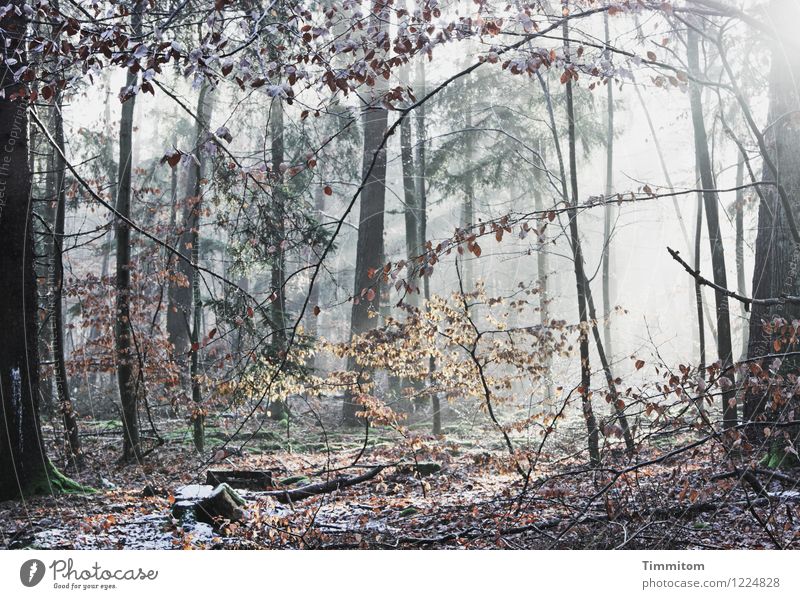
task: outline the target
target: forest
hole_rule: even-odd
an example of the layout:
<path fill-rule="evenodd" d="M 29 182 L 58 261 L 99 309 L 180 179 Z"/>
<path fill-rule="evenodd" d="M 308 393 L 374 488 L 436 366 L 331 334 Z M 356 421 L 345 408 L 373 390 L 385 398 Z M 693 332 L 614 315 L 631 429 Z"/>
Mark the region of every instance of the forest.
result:
<path fill-rule="evenodd" d="M 785 0 L 0 0 L 0 548 L 12 549 L 800 549 L 800 37 L 800 1 Z"/>

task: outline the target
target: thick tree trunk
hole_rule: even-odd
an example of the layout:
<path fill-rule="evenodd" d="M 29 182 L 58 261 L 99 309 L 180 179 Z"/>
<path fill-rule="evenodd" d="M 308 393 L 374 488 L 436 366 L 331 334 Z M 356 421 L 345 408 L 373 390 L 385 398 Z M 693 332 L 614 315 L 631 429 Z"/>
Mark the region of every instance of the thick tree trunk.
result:
<path fill-rule="evenodd" d="M 712 269 L 714 283 L 723 289 L 727 289 L 727 280 L 724 251 L 718 215 L 718 196 L 714 190 L 715 186 L 708 149 L 708 142 L 704 121 L 700 87 L 693 82 L 690 86 L 690 101 L 697 165 L 702 183 L 707 226 L 711 249 Z M 717 350 L 722 374 L 731 384 L 722 393 L 723 428 L 731 428 L 737 424 L 737 409 L 735 395 L 729 305 L 727 296 L 722 291 L 716 291 Z M 687 57 L 690 70 L 695 76 L 700 76 L 699 47 L 698 33 L 690 27 L 687 36 Z"/>
<path fill-rule="evenodd" d="M 7 55 L 14 55 L 19 62 L 11 68 L 4 63 L 0 67 L 0 146 L 5 149 L 0 160 L 0 272 L 0 329 L 3 333 L 3 340 L 0 344 L 0 400 L 2 404 L 0 428 L 0 500 L 23 496 L 46 477 L 48 466 L 43 445 L 39 417 L 39 396 L 37 326 L 37 298 L 33 228 L 31 220 L 31 175 L 28 162 L 28 137 L 27 100 L 16 97 L 25 89 L 14 81 L 13 71 L 25 65 L 24 40 L 27 22 L 24 12 L 12 9 L 0 19 Z M 16 8 L 25 4 L 19 0 L 11 0 Z"/>
<path fill-rule="evenodd" d="M 123 103 L 120 124 L 119 157 L 118 167 L 116 209 L 118 216 L 115 222 L 116 246 L 116 284 L 117 290 L 115 332 L 115 344 L 117 376 L 122 410 L 123 434 L 124 432 L 122 460 L 126 461 L 136 458 L 140 455 L 140 440 L 138 414 L 139 392 L 134 367 L 134 347 L 130 307 L 131 279 L 131 257 L 130 228 L 123 218 L 131 218 L 131 187 L 133 120 L 135 96 L 131 96 Z M 133 32 L 141 35 L 142 23 L 141 5 L 137 5 L 131 17 Z M 129 70 L 127 74 L 126 84 L 130 89 L 135 86 L 138 78 L 137 74 Z"/>
<path fill-rule="evenodd" d="M 800 213 L 800 130 L 790 117 L 800 109 L 796 85 L 800 72 L 800 50 L 794 31 L 779 26 L 773 45 L 769 78 L 769 108 L 767 121 L 770 125 L 763 135 L 766 152 L 763 180 L 778 183 L 789 199 L 791 211 L 796 219 Z M 754 298 L 775 298 L 784 294 L 800 296 L 800 249 L 793 239 L 785 204 L 780 200 L 776 185 L 763 187 L 764 200 L 759 204 L 752 293 Z M 800 317 L 800 306 L 793 304 L 779 304 L 770 306 L 752 305 L 749 324 L 749 338 L 747 356 L 751 361 L 774 352 L 775 335 L 766 332 L 763 325 L 782 318 L 789 323 Z M 775 23 L 797 22 L 800 17 L 800 6 L 788 0 L 777 0 L 770 11 Z M 752 392 L 745 397 L 744 419 L 750 421 L 759 418 L 768 406 L 769 394 Z M 775 171 L 766 164 L 768 158 Z"/>
<path fill-rule="evenodd" d="M 382 274 L 384 251 L 384 215 L 386 190 L 385 186 L 387 165 L 386 148 L 382 142 L 388 124 L 388 111 L 381 106 L 380 89 L 373 89 L 372 100 L 364 106 L 363 122 L 364 127 L 362 175 L 365 181 L 361 194 L 353 298 L 351 316 L 351 338 L 364 333 L 377 325 L 380 311 L 380 282 Z M 370 20 L 370 28 L 380 28 L 384 26 L 388 5 L 382 0 L 375 0 L 372 4 L 372 14 Z M 343 419 L 346 424 L 357 424 L 359 407 L 348 393 L 343 402 Z M 354 358 L 349 358 L 348 371 L 356 372 L 359 367 Z"/>

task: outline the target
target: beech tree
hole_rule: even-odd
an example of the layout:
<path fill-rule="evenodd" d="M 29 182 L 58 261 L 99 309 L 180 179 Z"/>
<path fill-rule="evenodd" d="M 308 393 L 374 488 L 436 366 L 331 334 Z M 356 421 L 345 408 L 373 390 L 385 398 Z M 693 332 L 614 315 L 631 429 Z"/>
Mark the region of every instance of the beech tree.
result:
<path fill-rule="evenodd" d="M 772 2 L 774 38 L 770 42 L 769 99 L 768 126 L 757 140 L 761 149 L 764 162 L 762 179 L 769 184 L 762 191 L 762 199 L 759 206 L 752 289 L 753 298 L 775 302 L 751 304 L 747 358 L 765 366 L 771 354 L 778 353 L 787 346 L 786 327 L 800 316 L 800 305 L 795 301 L 785 301 L 782 297 L 800 295 L 800 239 L 797 221 L 800 214 L 800 129 L 786 122 L 787 115 L 794 113 L 800 105 L 793 80 L 800 75 L 800 60 L 796 36 L 784 25 L 800 17 L 800 7 L 788 0 Z M 744 420 L 751 421 L 759 417 L 768 405 L 778 411 L 782 406 L 771 401 L 765 389 L 757 388 L 748 393 L 744 409 Z"/>
<path fill-rule="evenodd" d="M 34 262 L 33 228 L 31 224 L 31 177 L 28 164 L 28 100 L 24 84 L 16 80 L 8 59 L 0 67 L 0 145 L 2 152 L 0 167 L 0 235 L 4 247 L 0 254 L 0 282 L 4 291 L 0 306 L 0 326 L 4 332 L 4 341 L 0 346 L 0 389 L 2 393 L 2 425 L 0 429 L 0 499 L 24 495 L 45 483 L 48 466 L 42 439 L 39 417 L 39 398 L 36 281 Z M 13 0 L 11 10 L 2 17 L 2 25 L 7 45 L 5 54 L 24 66 L 26 59 L 25 45 L 27 20 L 20 8 L 24 1 Z"/>
<path fill-rule="evenodd" d="M 381 95 L 376 91 L 365 103 L 363 109 L 363 132 L 362 183 L 356 252 L 355 280 L 351 318 L 351 335 L 359 335 L 377 326 L 380 307 L 380 283 L 384 258 L 384 228 L 386 161 L 385 135 L 388 122 L 388 111 L 382 105 Z M 383 0 L 376 0 L 372 3 L 369 26 L 373 36 L 377 36 L 387 22 L 388 4 Z M 346 398 L 343 404 L 343 418 L 348 425 L 357 423 L 358 404 L 351 399 Z M 377 71 L 370 77 L 383 78 L 376 58 L 371 67 Z M 384 50 L 388 50 L 388 37 L 385 46 Z M 357 366 L 352 361 L 351 370 Z"/>
<path fill-rule="evenodd" d="M 132 159 L 135 97 L 139 78 L 137 69 L 129 68 L 126 77 L 126 86 L 121 94 L 123 102 L 119 133 L 119 153 L 117 183 L 115 235 L 116 239 L 116 312 L 115 335 L 118 383 L 124 436 L 122 460 L 136 459 L 141 452 L 139 428 L 139 387 L 135 368 L 136 351 L 131 320 L 130 296 L 131 292 L 131 271 L 132 265 L 130 220 L 132 199 Z M 135 0 L 131 17 L 131 28 L 134 34 L 141 35 L 143 2 Z"/>

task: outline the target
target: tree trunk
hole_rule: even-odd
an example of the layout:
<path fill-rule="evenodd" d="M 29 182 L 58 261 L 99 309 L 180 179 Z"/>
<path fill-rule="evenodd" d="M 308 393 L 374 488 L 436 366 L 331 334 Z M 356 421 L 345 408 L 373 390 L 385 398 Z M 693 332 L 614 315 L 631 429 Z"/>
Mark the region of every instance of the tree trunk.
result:
<path fill-rule="evenodd" d="M 65 439 L 68 453 L 77 468 L 82 466 L 82 458 L 80 440 L 76 413 L 70 396 L 65 359 L 63 306 L 62 302 L 63 280 L 63 239 L 65 228 L 66 197 L 65 188 L 65 161 L 61 155 L 65 152 L 64 133 L 61 92 L 56 90 L 54 100 L 54 139 L 59 150 L 54 157 L 56 210 L 52 244 L 52 258 L 53 278 L 51 282 L 52 334 L 53 343 L 52 347 L 56 392 L 65 432 Z"/>
<path fill-rule="evenodd" d="M 570 167 L 575 176 L 570 178 L 572 189 L 572 199 L 567 188 L 567 174 L 562 155 L 551 97 L 547 86 L 541 74 L 537 73 L 547 105 L 554 145 L 559 164 L 562 198 L 565 204 L 571 208 L 568 213 L 570 241 L 576 284 L 579 321 L 582 327 L 588 321 L 587 308 L 585 297 L 585 277 L 583 273 L 583 261 L 577 224 L 577 213 L 576 208 L 578 195 L 575 148 L 575 133 L 574 112 L 571 79 L 566 86 L 567 110 L 569 129 L 569 153 Z M 599 431 L 591 400 L 591 373 L 588 336 L 586 330 L 580 330 L 579 349 L 581 380 L 579 388 L 583 414 L 587 429 L 588 450 L 592 467 L 600 464 Z M 564 40 L 568 39 L 569 32 L 565 21 L 563 32 Z M 565 53 L 569 50 L 565 41 Z"/>
<path fill-rule="evenodd" d="M 465 152 L 462 167 L 464 174 L 464 194 L 462 212 L 462 226 L 469 227 L 475 223 L 475 198 L 473 168 L 474 170 L 475 136 L 473 130 L 473 105 L 467 101 L 465 108 L 466 113 L 465 126 L 466 130 L 465 137 Z M 474 263 L 473 258 L 465 254 L 463 258 L 464 266 L 464 278 L 465 288 L 468 293 L 473 291 L 475 287 Z M 464 92 L 464 101 L 472 91 L 470 84 L 471 79 L 468 75 L 465 82 L 467 88 Z"/>
<path fill-rule="evenodd" d="M 708 141 L 704 122 L 700 87 L 695 83 L 690 83 L 691 112 L 697 165 L 702 183 L 707 226 L 711 251 L 713 277 L 714 283 L 723 289 L 727 289 L 727 281 L 724 251 L 719 222 L 718 209 L 718 202 L 708 149 Z M 722 392 L 723 427 L 727 429 L 737 425 L 737 409 L 735 396 L 730 319 L 728 298 L 722 291 L 715 291 L 717 330 L 717 351 L 721 366 L 721 373 L 731 384 Z M 687 45 L 687 57 L 690 70 L 696 77 L 700 76 L 699 43 L 697 32 L 691 26 L 688 30 Z"/>
<path fill-rule="evenodd" d="M 13 9 L 0 20 L 7 46 L 5 52 L 20 61 L 11 68 L 4 62 L 0 68 L 0 147 L 6 148 L 0 163 L 0 238 L 4 247 L 0 253 L 0 328 L 3 332 L 3 341 L 0 345 L 0 400 L 2 404 L 2 421 L 0 425 L 0 500 L 23 496 L 46 476 L 48 465 L 43 445 L 39 417 L 39 395 L 37 326 L 37 299 L 33 229 L 31 220 L 31 175 L 28 162 L 28 137 L 27 100 L 15 96 L 25 93 L 24 87 L 14 82 L 13 71 L 25 65 L 24 41 L 28 18 L 22 10 L 17 11 L 24 3 L 19 0 L 12 0 Z"/>
<path fill-rule="evenodd" d="M 602 276 L 603 316 L 603 334 L 604 346 L 608 357 L 613 360 L 610 319 L 612 310 L 610 269 L 611 257 L 611 230 L 614 210 L 610 200 L 613 190 L 613 158 L 614 128 L 614 110 L 613 79 L 609 78 L 606 82 L 607 91 L 606 150 L 605 194 L 606 202 L 604 209 L 603 239 Z M 608 13 L 604 13 L 605 46 L 610 44 Z M 606 58 L 611 59 L 609 51 Z"/>
<path fill-rule="evenodd" d="M 386 190 L 385 185 L 387 164 L 386 147 L 382 142 L 388 124 L 388 111 L 381 106 L 380 88 L 373 89 L 372 98 L 364 107 L 363 121 L 364 131 L 362 173 L 364 184 L 361 194 L 353 298 L 351 316 L 351 339 L 377 326 L 380 310 L 380 282 L 382 273 L 384 250 L 384 214 Z M 369 28 L 380 28 L 389 20 L 385 18 L 388 7 L 384 0 L 373 0 Z M 351 425 L 359 423 L 356 415 L 360 408 L 349 393 L 343 401 L 343 418 L 345 423 Z M 355 373 L 359 367 L 354 358 L 348 360 L 348 370 Z"/>
<path fill-rule="evenodd" d="M 735 210 L 736 248 L 737 292 L 743 296 L 747 296 L 747 292 L 745 279 L 744 258 L 744 205 L 745 201 L 743 185 L 744 181 L 744 160 L 741 155 L 737 163 L 736 185 L 737 189 L 734 210 Z M 742 329 L 742 338 L 741 359 L 745 359 L 747 354 L 749 331 L 747 322 L 748 318 L 747 311 L 745 305 L 740 303 L 740 317 L 743 324 Z"/>
<path fill-rule="evenodd" d="M 769 81 L 769 106 L 767 122 L 771 125 L 764 133 L 766 151 L 763 180 L 774 182 L 782 188 L 790 201 L 791 212 L 796 218 L 800 213 L 800 130 L 789 117 L 800 109 L 795 82 L 800 75 L 800 51 L 794 32 L 778 26 L 772 48 Z M 764 200 L 759 204 L 752 293 L 754 298 L 774 298 L 783 295 L 800 295 L 800 277 L 798 273 L 800 251 L 792 236 L 788 215 L 775 185 L 763 187 Z M 764 328 L 764 324 L 783 318 L 789 323 L 800 317 L 800 306 L 793 304 L 778 304 L 769 306 L 752 305 L 749 324 L 748 359 L 756 359 L 773 353 L 775 340 Z M 794 2 L 779 0 L 774 2 L 770 13 L 776 23 L 796 22 L 800 15 L 800 7 Z M 767 405 L 769 394 L 752 392 L 745 397 L 744 419 L 751 422 L 761 416 Z M 775 171 L 766 163 L 768 158 Z"/>
<path fill-rule="evenodd" d="M 57 200 L 56 183 L 56 152 L 49 146 L 43 151 L 37 147 L 37 128 L 31 123 L 30 130 L 29 170 L 32 174 L 36 172 L 37 157 L 42 154 L 46 154 L 45 166 L 46 172 L 44 187 L 44 201 L 40 213 L 41 218 L 35 220 L 37 247 L 37 255 L 41 257 L 36 264 L 39 282 L 38 291 L 39 300 L 46 308 L 44 319 L 40 324 L 39 341 L 39 356 L 41 364 L 54 364 L 53 347 L 52 299 L 53 295 L 53 235 L 56 217 L 55 205 Z M 56 407 L 53 376 L 45 376 L 45 372 L 40 372 L 41 413 L 48 415 L 54 413 Z M 51 130 L 55 129 L 55 108 L 49 111 Z M 32 176 L 32 194 L 36 195 L 35 181 Z"/>
<path fill-rule="evenodd" d="M 202 181 L 205 174 L 207 156 L 202 146 L 206 136 L 211 116 L 212 104 L 209 97 L 210 85 L 204 81 L 199 92 L 197 108 L 196 139 L 197 162 L 192 165 L 194 173 L 190 178 L 195 187 L 190 190 L 193 208 L 189 222 L 192 264 L 199 265 L 200 257 L 200 228 L 203 208 L 202 199 Z M 201 453 L 204 449 L 204 431 L 205 409 L 202 405 L 202 395 L 200 369 L 200 358 L 202 331 L 202 315 L 201 278 L 198 268 L 194 267 L 191 272 L 192 315 L 190 376 L 191 380 L 193 411 L 193 439 L 196 450 Z M 184 260 L 179 261 L 185 264 Z"/>
<path fill-rule="evenodd" d="M 578 226 L 577 208 L 579 195 L 578 190 L 576 152 L 576 140 L 572 78 L 566 84 L 568 128 L 571 198 L 571 208 L 569 213 L 570 225 L 570 238 L 575 266 L 576 281 L 580 319 L 581 324 L 586 323 L 590 326 L 609 390 L 609 395 L 629 453 L 634 452 L 634 443 L 623 407 L 620 403 L 615 383 L 597 324 L 597 318 L 590 283 L 586 275 Z M 588 371 L 589 367 L 588 338 L 582 332 L 581 345 L 581 360 Z M 565 21 L 564 38 L 568 40 L 568 29 Z M 599 454 L 591 460 L 595 464 L 599 463 Z M 569 57 L 569 47 L 568 43 L 564 49 Z M 591 406 L 590 399 L 587 403 Z"/>
<path fill-rule="evenodd" d="M 307 311 L 306 318 L 306 333 L 311 339 L 316 339 L 319 334 L 319 328 L 318 315 L 314 313 L 314 308 L 320 305 L 320 281 L 316 280 L 309 291 L 309 305 L 312 309 Z M 314 207 L 315 212 L 314 217 L 319 226 L 323 222 L 324 216 L 323 212 L 324 204 L 324 198 L 323 187 L 318 185 L 315 190 L 314 195 Z M 307 252 L 306 265 L 310 267 L 315 264 L 317 257 L 312 246 L 308 247 Z M 310 366 L 313 366 L 313 358 Z"/>
<path fill-rule="evenodd" d="M 699 353 L 699 364 L 698 371 L 705 377 L 704 371 L 707 363 L 706 358 L 705 335 L 704 304 L 702 286 L 699 281 L 695 278 L 694 283 L 698 329 Z M 698 273 L 700 268 L 703 215 L 703 196 L 702 192 L 698 192 L 697 197 L 695 230 L 694 253 L 694 268 Z M 699 180 L 699 176 L 695 176 L 695 181 Z"/>
<path fill-rule="evenodd" d="M 420 246 L 424 248 L 427 244 L 427 225 L 428 221 L 427 204 L 427 165 L 426 146 L 427 134 L 426 109 L 423 105 L 417 108 L 415 122 L 417 145 L 417 182 L 416 191 L 419 208 L 419 234 Z M 424 97 L 427 92 L 426 72 L 424 56 L 418 58 L 416 66 L 416 93 L 418 97 Z M 432 434 L 441 435 L 441 406 L 440 399 L 436 392 L 431 392 L 432 419 Z M 426 304 L 431 299 L 430 276 L 426 273 L 422 280 Z M 435 358 L 429 357 L 429 375 L 432 380 L 436 367 Z"/>
<path fill-rule="evenodd" d="M 117 375 L 122 411 L 122 421 L 124 434 L 122 460 L 126 461 L 136 458 L 141 454 L 138 415 L 138 395 L 139 391 L 134 370 L 134 348 L 130 306 L 131 280 L 131 259 L 130 226 L 122 219 L 131 217 L 131 186 L 133 119 L 135 96 L 131 95 L 123 104 L 120 123 L 119 158 L 118 167 L 116 209 L 118 216 L 115 221 L 116 247 L 116 284 L 117 290 L 115 332 L 115 344 Z M 142 25 L 142 4 L 137 4 L 131 17 L 133 31 L 137 35 L 141 35 Z M 128 69 L 126 83 L 128 89 L 132 89 L 136 86 L 138 77 L 136 73 Z"/>
<path fill-rule="evenodd" d="M 190 350 L 192 302 L 194 270 L 188 262 L 170 254 L 168 268 L 175 271 L 171 277 L 168 289 L 167 330 L 169 340 L 173 349 L 173 357 L 178 363 L 181 374 L 182 386 L 185 390 L 186 359 L 189 355 Z M 192 255 L 193 218 L 196 211 L 196 198 L 195 191 L 198 185 L 196 163 L 188 167 L 185 179 L 185 191 L 181 200 L 173 204 L 176 213 L 180 210 L 182 216 L 176 230 L 177 248 L 183 255 Z"/>
<path fill-rule="evenodd" d="M 271 280 L 272 294 L 270 312 L 274 328 L 272 339 L 272 350 L 276 357 L 286 350 L 286 322 L 285 267 L 285 244 L 286 194 L 284 177 L 282 168 L 285 158 L 284 125 L 284 110 L 282 102 L 279 98 L 272 99 L 270 114 L 271 144 L 271 157 L 273 168 L 273 227 L 273 240 L 275 251 L 271 266 Z M 286 414 L 285 403 L 270 401 L 270 411 L 272 419 L 281 420 Z"/>
<path fill-rule="evenodd" d="M 400 126 L 402 172 L 404 195 L 404 213 L 406 252 L 406 257 L 409 264 L 407 270 L 410 276 L 414 271 L 415 258 L 422 253 L 422 245 L 420 237 L 420 210 L 416 189 L 415 178 L 417 174 L 412 142 L 412 123 L 410 118 L 404 118 Z M 407 294 L 406 303 L 419 308 L 419 290 L 416 288 Z M 416 277 L 408 276 L 408 283 L 416 287 Z M 406 74 L 405 69 L 401 77 Z"/>
<path fill-rule="evenodd" d="M 539 237 L 537 243 L 537 274 L 539 290 L 539 301 L 540 321 L 541 327 L 550 327 L 549 290 L 548 280 L 549 274 L 547 240 L 546 227 Z M 555 408 L 554 401 L 554 390 L 551 376 L 552 356 L 547 353 L 545 366 L 547 373 L 545 381 L 545 388 L 544 405 L 549 409 Z M 534 191 L 534 208 L 537 213 L 541 213 L 543 209 L 542 195 L 544 191 L 540 189 L 541 181 L 541 171 L 537 170 L 534 173 L 536 189 Z M 545 167 L 544 158 L 542 158 L 542 166 Z"/>

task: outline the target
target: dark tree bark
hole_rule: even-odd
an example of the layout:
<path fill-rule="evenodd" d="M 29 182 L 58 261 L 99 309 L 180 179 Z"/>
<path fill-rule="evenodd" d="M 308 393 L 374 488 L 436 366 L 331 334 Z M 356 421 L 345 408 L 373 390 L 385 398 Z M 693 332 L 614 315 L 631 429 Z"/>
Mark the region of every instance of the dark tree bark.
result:
<path fill-rule="evenodd" d="M 382 274 L 382 260 L 384 253 L 384 219 L 385 197 L 386 153 L 385 148 L 376 148 L 386 131 L 388 112 L 383 108 L 371 105 L 365 107 L 364 128 L 363 172 L 367 177 L 361 196 L 355 273 L 354 294 L 351 316 L 351 336 L 359 335 L 377 326 L 380 303 L 379 281 Z M 357 404 L 346 398 L 343 407 L 343 416 L 346 423 L 351 424 L 357 423 L 356 413 L 359 409 Z M 351 359 L 350 370 L 355 371 L 359 366 Z"/>
<path fill-rule="evenodd" d="M 800 50 L 794 31 L 778 26 L 773 40 L 769 81 L 769 94 L 768 127 L 765 131 L 763 140 L 766 152 L 764 157 L 763 180 L 778 183 L 762 188 L 764 200 L 759 204 L 752 295 L 758 299 L 800 294 L 800 249 L 791 231 L 792 222 L 800 213 L 800 130 L 791 118 L 800 108 L 800 100 L 797 95 L 796 82 L 800 74 Z M 774 337 L 764 329 L 764 325 L 778 319 L 792 320 L 800 318 L 800 306 L 793 304 L 779 304 L 770 306 L 752 305 L 749 324 L 748 359 L 755 359 L 773 352 Z M 775 23 L 797 22 L 800 17 L 800 6 L 787 0 L 776 0 L 769 11 Z M 745 398 L 744 417 L 746 421 L 755 420 L 764 412 L 768 398 L 766 393 L 751 392 Z M 783 189 L 788 202 L 781 202 L 777 185 Z"/>
<path fill-rule="evenodd" d="M 33 228 L 31 220 L 31 175 L 28 162 L 28 133 L 27 104 L 24 87 L 14 82 L 13 71 L 26 64 L 24 42 L 27 20 L 24 11 L 11 9 L 0 21 L 6 43 L 5 54 L 20 61 L 11 69 L 5 61 L 0 66 L 0 146 L 0 239 L 2 246 L 0 256 L 0 327 L 4 337 L 0 345 L 0 401 L 2 405 L 2 421 L 0 425 L 0 500 L 26 495 L 42 480 L 47 481 L 48 464 L 43 445 L 39 417 L 39 361 L 37 337 L 37 298 Z M 24 4 L 21 0 L 11 0 L 16 8 Z"/>
<path fill-rule="evenodd" d="M 116 247 L 116 291 L 115 349 L 118 385 L 122 409 L 123 439 L 122 460 L 127 461 L 138 457 L 141 453 L 138 415 L 139 393 L 134 367 L 134 346 L 130 307 L 131 279 L 131 258 L 130 227 L 122 217 L 129 219 L 131 214 L 131 186 L 133 119 L 135 96 L 131 95 L 123 102 L 120 123 L 119 158 L 118 167 L 116 209 L 119 216 L 115 221 Z M 142 32 L 142 4 L 137 3 L 131 17 L 132 29 L 138 36 Z M 126 82 L 127 89 L 134 89 L 138 79 L 137 73 L 128 70 Z"/>
<path fill-rule="evenodd" d="M 54 363 L 55 384 L 59 408 L 64 426 L 67 450 L 76 467 L 81 467 L 83 461 L 76 413 L 70 395 L 65 359 L 63 303 L 62 297 L 63 283 L 63 239 L 65 228 L 66 199 L 65 184 L 66 165 L 63 156 L 65 149 L 61 91 L 56 91 L 54 98 L 54 138 L 58 149 L 54 157 L 56 210 L 52 244 L 52 262 L 53 274 L 51 294 L 52 324 L 52 352 Z"/>
<path fill-rule="evenodd" d="M 416 308 L 420 307 L 420 291 L 414 271 L 417 264 L 416 258 L 422 253 L 422 245 L 420 239 L 419 207 L 416 186 L 416 163 L 414 155 L 413 128 L 412 118 L 404 118 L 400 125 L 400 149 L 403 191 L 403 210 L 405 230 L 405 256 L 408 264 L 406 268 L 407 275 L 406 281 L 410 289 L 406 291 L 403 299 L 404 303 Z M 403 389 L 410 382 L 418 392 L 421 387 L 419 380 L 407 381 L 389 374 L 390 387 L 399 401 L 400 409 L 409 413 L 413 406 L 402 397 Z M 407 64 L 402 66 L 399 72 L 399 78 L 402 84 L 406 86 L 410 84 L 409 68 Z M 390 288 L 387 284 L 383 289 L 387 297 L 387 305 Z M 406 3 L 402 0 L 398 4 L 398 9 L 403 10 Z"/>
<path fill-rule="evenodd" d="M 705 127 L 700 86 L 692 82 L 689 90 L 696 159 L 703 190 L 704 205 L 711 252 L 713 277 L 714 283 L 724 289 L 728 288 L 723 243 L 719 223 L 718 202 L 708 148 L 708 140 Z M 735 395 L 730 319 L 728 298 L 724 293 L 717 290 L 715 294 L 717 331 L 717 351 L 722 374 L 731 383 L 722 393 L 723 428 L 731 428 L 737 424 L 737 409 Z M 690 26 L 687 37 L 687 58 L 690 71 L 696 76 L 700 76 L 699 47 L 698 33 Z"/>
<path fill-rule="evenodd" d="M 420 236 L 420 220 L 419 215 L 420 209 L 416 189 L 415 178 L 417 174 L 412 141 L 412 123 L 410 118 L 405 118 L 400 126 L 402 172 L 404 196 L 404 214 L 406 253 L 406 257 L 409 263 L 408 272 L 413 273 L 414 259 L 421 254 L 422 250 Z M 407 295 L 407 303 L 419 307 L 419 294 L 417 289 Z M 415 279 L 409 277 L 408 284 L 413 284 Z"/>
<path fill-rule="evenodd" d="M 377 326 L 380 309 L 380 282 L 382 274 L 384 251 L 384 215 L 386 190 L 385 186 L 387 162 L 385 144 L 381 143 L 386 131 L 388 120 L 388 111 L 382 107 L 379 90 L 375 89 L 371 101 L 364 106 L 363 122 L 364 130 L 362 177 L 365 181 L 361 194 L 357 244 L 354 289 L 351 316 L 351 338 L 364 333 Z M 384 0 L 373 0 L 370 28 L 381 28 L 386 21 L 388 5 Z M 351 425 L 358 423 L 359 406 L 349 394 L 343 401 L 343 418 L 345 423 Z M 347 369 L 354 373 L 359 367 L 352 357 Z"/>

